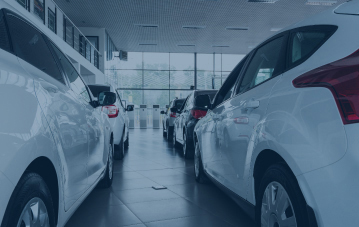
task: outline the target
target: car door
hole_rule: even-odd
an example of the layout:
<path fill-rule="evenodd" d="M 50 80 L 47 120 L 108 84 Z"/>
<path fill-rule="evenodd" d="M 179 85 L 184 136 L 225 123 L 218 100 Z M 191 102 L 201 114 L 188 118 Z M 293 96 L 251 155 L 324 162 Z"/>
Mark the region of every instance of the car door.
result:
<path fill-rule="evenodd" d="M 226 142 L 229 139 L 227 135 L 227 126 L 228 122 L 224 120 L 230 112 L 232 108 L 229 101 L 234 93 L 236 82 L 237 82 L 241 71 L 247 61 L 248 55 L 240 62 L 230 74 L 218 92 L 213 102 L 213 109 L 207 113 L 208 117 L 206 117 L 207 121 L 207 126 L 203 133 L 202 144 L 203 162 L 208 173 L 212 175 L 217 181 L 225 185 L 234 184 L 232 174 L 231 168 L 228 163 L 224 154 L 224 149 L 227 149 Z M 231 180 L 227 181 L 229 177 Z"/>
<path fill-rule="evenodd" d="M 178 133 L 176 133 L 176 138 L 177 138 L 179 142 L 183 143 L 183 136 L 184 132 L 183 130 L 184 128 L 190 113 L 191 106 L 193 106 L 194 94 L 194 92 L 192 92 L 188 97 L 188 98 L 184 107 L 183 107 L 179 118 Z"/>
<path fill-rule="evenodd" d="M 286 32 L 273 38 L 263 44 L 256 49 L 246 67 L 236 89 L 235 96 L 224 103 L 224 110 L 220 121 L 223 126 L 224 143 L 221 150 L 224 156 L 225 171 L 225 185 L 241 197 L 246 198 L 247 179 L 244 177 L 248 175 L 244 173 L 249 171 L 250 160 L 253 150 L 265 135 L 261 130 L 261 122 L 266 112 L 268 101 L 273 87 L 280 79 L 285 66 L 285 55 L 287 39 Z"/>
<path fill-rule="evenodd" d="M 87 125 L 83 110 L 79 105 L 78 101 L 69 94 L 70 90 L 66 83 L 65 78 L 57 64 L 51 52 L 43 35 L 36 29 L 20 17 L 11 12 L 7 12 L 7 19 L 15 53 L 18 57 L 20 64 L 28 73 L 34 77 L 34 84 L 37 97 L 42 110 L 48 122 L 58 149 L 63 175 L 61 180 L 64 187 L 64 195 L 65 209 L 68 210 L 80 196 L 84 194 L 88 187 L 87 171 L 88 151 Z"/>
<path fill-rule="evenodd" d="M 87 147 L 88 151 L 88 158 L 86 166 L 88 174 L 88 184 L 89 186 L 96 182 L 96 181 L 100 176 L 103 170 L 107 160 L 104 160 L 104 150 L 107 145 L 107 141 L 105 141 L 105 137 L 101 117 L 101 112 L 99 107 L 95 108 L 90 105 L 91 99 L 88 88 L 87 87 L 78 73 L 72 64 L 68 59 L 53 43 L 49 42 L 49 46 L 50 45 L 55 55 L 65 74 L 71 89 L 69 91 L 70 95 L 79 103 L 78 105 L 81 112 L 81 118 L 83 123 L 82 127 L 86 130 L 88 143 Z"/>

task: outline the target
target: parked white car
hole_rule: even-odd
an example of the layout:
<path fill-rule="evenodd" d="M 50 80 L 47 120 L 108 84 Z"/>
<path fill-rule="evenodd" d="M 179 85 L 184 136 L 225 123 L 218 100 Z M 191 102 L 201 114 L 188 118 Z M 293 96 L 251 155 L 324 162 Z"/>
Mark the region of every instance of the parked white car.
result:
<path fill-rule="evenodd" d="M 357 209 L 359 202 L 358 196 L 359 186 L 358 174 L 359 170 L 359 41 L 359 19 L 359 1 L 350 1 L 333 10 L 322 13 L 288 28 L 259 45 L 236 66 L 217 94 L 207 115 L 197 123 L 195 130 L 195 175 L 198 182 L 204 182 L 207 176 L 232 196 L 245 211 L 256 219 L 258 226 L 269 227 L 280 226 L 358 227 L 359 219 Z"/>
<path fill-rule="evenodd" d="M 63 226 L 87 196 L 99 183 L 103 187 L 110 187 L 113 179 L 113 135 L 111 125 L 106 114 L 101 111 L 99 104 L 90 93 L 86 85 L 67 57 L 61 51 L 44 33 L 19 15 L 5 2 L 1 0 L 0 5 L 0 97 L 1 112 L 0 123 L 0 222 L 2 227 L 25 226 Z M 104 92 L 104 104 L 109 105 L 115 94 L 110 92 Z"/>
<path fill-rule="evenodd" d="M 108 117 L 113 129 L 114 141 L 115 146 L 114 157 L 116 159 L 122 159 L 124 156 L 124 152 L 125 148 L 128 148 L 129 144 L 129 119 L 126 111 L 133 111 L 135 106 L 131 105 L 124 106 L 120 96 L 115 88 L 111 85 L 92 84 L 88 86 L 93 95 L 97 97 L 99 93 L 104 91 L 108 91 L 112 92 L 116 94 L 116 98 L 115 102 L 111 105 L 107 106 L 103 106 L 102 109 L 108 111 Z M 98 97 L 101 99 L 103 97 Z"/>
<path fill-rule="evenodd" d="M 163 136 L 166 137 L 168 141 L 171 141 L 173 136 L 174 122 L 177 116 L 177 113 L 171 111 L 171 108 L 175 107 L 179 110 L 182 106 L 185 100 L 186 99 L 178 99 L 176 98 L 170 102 L 169 106 L 166 111 L 161 111 L 161 114 L 163 114 L 162 122 L 163 128 Z"/>

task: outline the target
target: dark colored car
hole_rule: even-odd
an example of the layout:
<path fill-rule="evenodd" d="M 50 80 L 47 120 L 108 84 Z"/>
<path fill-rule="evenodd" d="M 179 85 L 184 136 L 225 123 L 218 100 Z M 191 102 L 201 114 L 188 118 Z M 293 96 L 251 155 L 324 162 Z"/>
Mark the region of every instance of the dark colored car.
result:
<path fill-rule="evenodd" d="M 186 99 L 184 103 L 180 109 L 173 107 L 169 111 L 177 113 L 177 118 L 174 123 L 173 138 L 173 143 L 176 147 L 177 144 L 182 144 L 183 150 L 183 154 L 185 158 L 192 158 L 194 153 L 193 136 L 193 131 L 197 123 L 201 118 L 205 116 L 210 105 L 212 100 L 217 92 L 217 90 L 196 90 L 191 93 Z"/>

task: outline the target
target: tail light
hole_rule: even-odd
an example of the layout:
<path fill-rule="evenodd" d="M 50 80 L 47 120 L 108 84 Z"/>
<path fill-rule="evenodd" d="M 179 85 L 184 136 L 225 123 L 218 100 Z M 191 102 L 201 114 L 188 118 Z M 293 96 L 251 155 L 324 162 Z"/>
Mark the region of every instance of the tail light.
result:
<path fill-rule="evenodd" d="M 191 110 L 190 112 L 192 116 L 196 119 L 200 119 L 205 116 L 206 116 L 207 112 L 208 111 L 202 110 Z"/>
<path fill-rule="evenodd" d="M 170 117 L 176 118 L 176 113 L 175 112 L 171 112 L 170 115 Z"/>
<path fill-rule="evenodd" d="M 115 118 L 117 117 L 119 113 L 119 109 L 114 105 L 110 105 L 108 106 L 104 106 L 103 105 L 102 110 L 107 109 L 108 111 L 108 117 L 111 118 Z"/>
<path fill-rule="evenodd" d="M 344 124 L 359 123 L 359 51 L 356 52 L 345 58 L 313 70 L 300 76 L 293 81 L 293 85 L 298 88 L 309 87 L 324 87 L 329 89 L 332 93 L 334 97 L 342 119 Z"/>

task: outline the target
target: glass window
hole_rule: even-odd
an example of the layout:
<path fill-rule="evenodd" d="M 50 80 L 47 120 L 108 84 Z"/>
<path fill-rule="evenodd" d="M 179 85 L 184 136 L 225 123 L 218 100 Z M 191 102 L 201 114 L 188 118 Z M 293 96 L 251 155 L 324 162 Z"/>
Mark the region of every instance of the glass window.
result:
<path fill-rule="evenodd" d="M 222 71 L 232 71 L 235 67 L 245 56 L 245 55 L 226 54 L 225 54 L 222 54 Z"/>
<path fill-rule="evenodd" d="M 27 10 L 30 10 L 30 4 L 29 0 L 16 0 L 19 4 Z"/>
<path fill-rule="evenodd" d="M 180 100 L 175 100 L 174 102 L 174 106 L 178 109 L 180 109 L 182 106 L 184 102 L 184 100 L 182 99 Z"/>
<path fill-rule="evenodd" d="M 190 89 L 191 86 L 194 86 L 194 72 L 192 71 L 171 71 L 170 74 L 170 88 L 173 89 Z"/>
<path fill-rule="evenodd" d="M 119 69 L 142 69 L 142 53 L 140 52 L 128 52 L 127 61 L 119 61 L 119 62 L 116 68 Z"/>
<path fill-rule="evenodd" d="M 144 81 L 143 88 L 148 88 L 165 89 L 169 89 L 169 71 L 146 71 L 148 70 L 144 71 Z"/>
<path fill-rule="evenodd" d="M 56 33 L 56 15 L 49 7 L 48 9 L 48 28 L 55 33 Z"/>
<path fill-rule="evenodd" d="M 70 83 L 71 89 L 78 95 L 84 99 L 87 103 L 91 101 L 90 96 L 85 85 L 80 76 L 73 66 L 72 64 L 60 50 L 55 46 L 51 43 L 52 46 L 64 71 L 68 78 Z"/>
<path fill-rule="evenodd" d="M 143 53 L 144 69 L 161 70 L 169 70 L 169 53 Z"/>
<path fill-rule="evenodd" d="M 194 54 L 182 53 L 171 53 L 170 56 L 170 66 L 171 70 L 194 70 Z"/>
<path fill-rule="evenodd" d="M 193 91 L 189 90 L 171 90 L 170 93 L 170 100 L 172 100 L 176 98 L 180 99 L 184 99 Z"/>
<path fill-rule="evenodd" d="M 280 37 L 266 44 L 258 49 L 254 55 L 246 70 L 239 88 L 239 93 L 244 92 L 261 83 L 271 78 L 276 71 L 280 70 L 279 68 L 280 62 L 284 62 L 284 59 L 280 58 L 281 49 L 283 43 L 284 37 Z"/>
<path fill-rule="evenodd" d="M 206 70 L 213 71 L 213 54 L 197 54 L 197 70 Z"/>
<path fill-rule="evenodd" d="M 301 31 L 293 32 L 291 35 L 290 43 L 291 49 L 290 59 L 291 59 L 290 63 L 292 64 L 296 64 L 296 63 L 306 59 L 316 50 L 322 45 L 325 40 L 327 40 L 332 33 L 334 27 L 330 26 L 330 27 L 325 26 L 323 31 L 320 30 L 322 29 L 317 29 L 314 31 Z M 327 29 L 331 27 L 333 29 Z"/>
<path fill-rule="evenodd" d="M 9 14 L 8 23 L 11 35 L 13 45 L 16 55 L 39 69 L 46 73 L 50 76 L 63 83 L 64 83 L 64 79 L 52 55 L 52 54 L 41 33 L 34 28 L 30 25 L 18 18 L 12 14 Z"/>
<path fill-rule="evenodd" d="M 117 86 L 117 87 L 124 88 L 142 88 L 142 70 L 106 70 L 106 74 L 108 79 L 111 81 L 118 81 Z"/>
<path fill-rule="evenodd" d="M 0 43 L 0 48 L 7 51 L 10 51 L 10 44 L 9 37 L 7 31 L 6 25 L 3 12 L 1 10 L 0 13 L 0 38 L 1 36 Z"/>
<path fill-rule="evenodd" d="M 205 90 L 209 89 L 213 89 L 212 84 L 213 80 L 213 71 L 197 71 L 197 89 L 201 89 Z"/>
<path fill-rule="evenodd" d="M 44 23 L 45 21 L 45 5 L 44 0 L 33 0 L 34 2 L 34 14 L 40 18 Z"/>
<path fill-rule="evenodd" d="M 153 106 L 151 105 L 160 105 L 160 107 L 166 107 L 164 106 L 168 105 L 169 99 L 169 91 L 167 90 L 145 90 L 144 93 L 144 104 L 149 105 L 146 107 L 152 108 Z"/>

